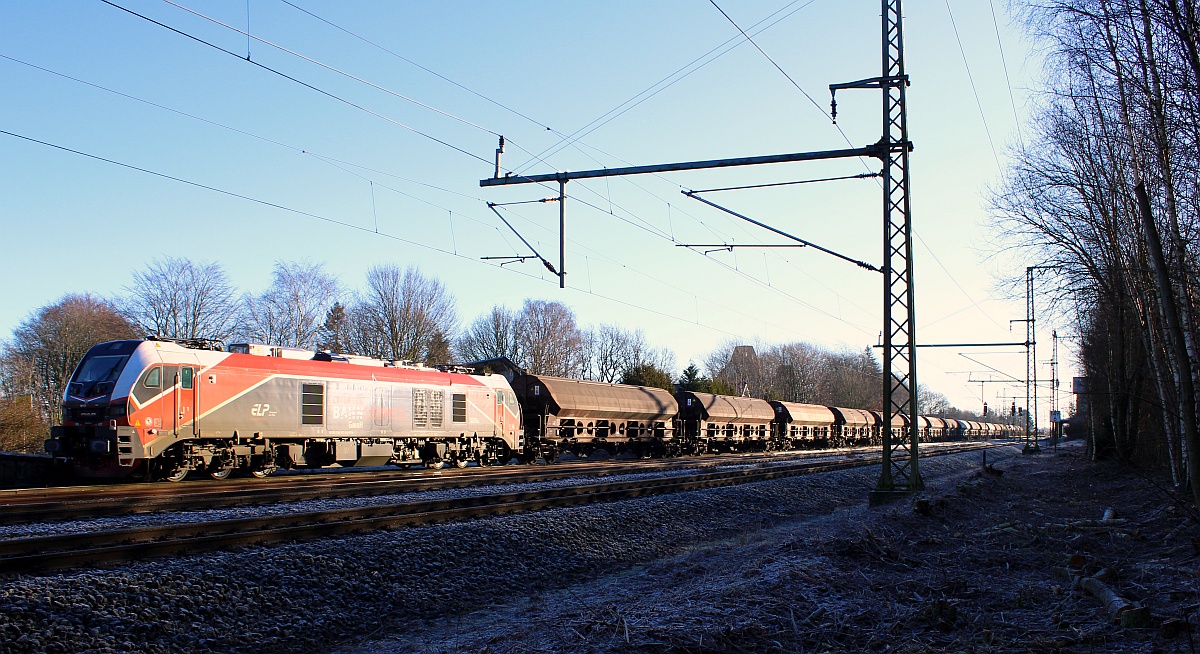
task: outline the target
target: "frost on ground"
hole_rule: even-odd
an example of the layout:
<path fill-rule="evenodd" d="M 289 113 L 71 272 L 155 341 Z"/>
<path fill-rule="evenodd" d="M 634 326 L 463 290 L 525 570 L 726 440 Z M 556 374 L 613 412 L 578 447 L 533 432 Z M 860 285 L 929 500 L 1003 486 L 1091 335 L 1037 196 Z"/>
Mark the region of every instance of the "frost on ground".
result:
<path fill-rule="evenodd" d="M 1195 527 L 1150 483 L 1109 466 L 1084 462 L 1078 449 L 1026 458 L 1009 448 L 988 457 L 1007 473 L 1002 477 L 980 474 L 978 453 L 926 459 L 921 463 L 928 485 L 923 516 L 908 502 L 867 510 L 864 499 L 878 472 L 874 467 L 614 503 L 116 566 L 107 569 L 0 578 L 0 651 L 25 652 L 355 652 L 651 652 L 860 650 L 925 651 L 1104 651 L 1119 648 L 1187 651 L 1189 632 L 1177 622 L 1137 631 L 1110 626 L 1098 601 L 1077 591 L 1051 568 L 1072 563 L 1089 575 L 1102 566 L 1114 571 L 1109 586 L 1149 607 L 1156 620 L 1189 616 L 1197 601 Z M 1108 506 L 1127 521 L 1101 528 L 1071 526 L 1073 522 L 1098 519 Z"/>
<path fill-rule="evenodd" d="M 831 651 L 954 652 L 1195 652 L 1200 640 L 1190 631 L 1200 604 L 1200 528 L 1156 483 L 1111 465 L 1086 462 L 1075 444 L 1042 455 L 1005 457 L 1002 476 L 975 471 L 936 479 L 924 496 L 876 510 L 858 506 L 820 517 L 803 518 L 579 583 L 517 599 L 499 607 L 405 626 L 402 634 L 337 650 L 357 654 L 392 652 L 790 652 Z M 1148 610 L 1154 621 L 1138 629 L 1115 624 L 1100 601 L 1073 585 L 1072 578 L 1094 575 L 1104 567 L 1110 588 Z M 1108 525 L 1101 518 L 1108 507 L 1118 516 Z"/>

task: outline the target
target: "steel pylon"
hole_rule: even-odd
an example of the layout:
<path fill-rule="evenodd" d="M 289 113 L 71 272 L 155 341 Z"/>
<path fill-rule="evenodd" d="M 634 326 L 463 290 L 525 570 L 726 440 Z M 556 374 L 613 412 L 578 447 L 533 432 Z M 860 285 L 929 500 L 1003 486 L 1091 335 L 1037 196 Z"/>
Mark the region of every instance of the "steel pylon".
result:
<path fill-rule="evenodd" d="M 884 269 L 883 404 L 883 467 L 877 486 L 878 491 L 918 491 L 925 487 L 920 475 L 918 452 L 919 434 L 914 290 L 913 279 L 909 160 L 912 148 L 907 129 L 906 90 L 909 82 L 905 72 L 901 0 L 882 0 L 882 47 L 883 145 L 886 152 L 883 171 Z M 905 425 L 894 435 L 890 426 L 896 421 Z"/>

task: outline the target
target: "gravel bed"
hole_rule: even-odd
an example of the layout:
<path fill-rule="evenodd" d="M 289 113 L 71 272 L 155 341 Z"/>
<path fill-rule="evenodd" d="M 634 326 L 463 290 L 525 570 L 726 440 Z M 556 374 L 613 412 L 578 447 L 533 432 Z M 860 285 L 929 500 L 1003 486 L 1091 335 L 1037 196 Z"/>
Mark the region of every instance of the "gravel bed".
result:
<path fill-rule="evenodd" d="M 420 501 L 430 501 L 567 487 L 587 483 L 617 483 L 649 478 L 667 478 L 690 475 L 699 471 L 714 472 L 759 468 L 791 463 L 795 461 L 777 461 L 740 464 L 734 463 L 713 467 L 650 471 L 597 477 L 581 471 L 579 476 L 535 482 L 484 485 L 472 487 L 417 491 L 365 497 L 347 497 L 285 502 L 270 504 L 168 512 L 108 516 L 77 520 L 4 525 L 0 525 L 0 540 L 47 535 L 59 535 L 131 528 L 212 522 L 233 519 L 262 517 L 302 512 L 334 510 Z"/>
<path fill-rule="evenodd" d="M 756 530 L 863 504 L 879 473 L 875 465 L 862 468 L 611 503 L 403 529 L 270 547 L 261 547 L 51 574 L 0 577 L 0 652 L 310 652 L 350 646 L 367 638 L 402 633 L 426 620 L 444 620 L 539 591 L 558 588 Z M 926 483 L 977 468 L 981 454 L 974 452 L 922 460 Z"/>

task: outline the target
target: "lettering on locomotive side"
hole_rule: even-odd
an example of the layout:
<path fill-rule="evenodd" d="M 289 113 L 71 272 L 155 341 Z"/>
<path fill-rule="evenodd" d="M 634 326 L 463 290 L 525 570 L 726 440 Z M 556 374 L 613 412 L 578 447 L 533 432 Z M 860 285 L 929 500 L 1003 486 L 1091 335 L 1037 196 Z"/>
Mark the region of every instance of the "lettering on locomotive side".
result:
<path fill-rule="evenodd" d="M 252 405 L 251 410 L 251 415 L 255 417 L 267 417 L 274 416 L 277 412 L 271 411 L 271 405 L 268 403 L 257 403 Z"/>
<path fill-rule="evenodd" d="M 331 418 L 335 420 L 341 420 L 360 421 L 360 426 L 365 417 L 364 407 L 360 405 L 335 405 L 330 406 Z"/>

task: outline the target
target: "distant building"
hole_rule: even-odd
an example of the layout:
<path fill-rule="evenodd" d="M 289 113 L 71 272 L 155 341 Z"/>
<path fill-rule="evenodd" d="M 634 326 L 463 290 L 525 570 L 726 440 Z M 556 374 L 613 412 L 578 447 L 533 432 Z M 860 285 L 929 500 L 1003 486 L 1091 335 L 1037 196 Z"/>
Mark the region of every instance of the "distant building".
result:
<path fill-rule="evenodd" d="M 721 371 L 718 376 L 731 385 L 739 395 L 750 397 L 761 397 L 763 389 L 763 377 L 762 363 L 753 346 L 747 345 L 735 346 L 732 352 L 729 361 Z"/>

